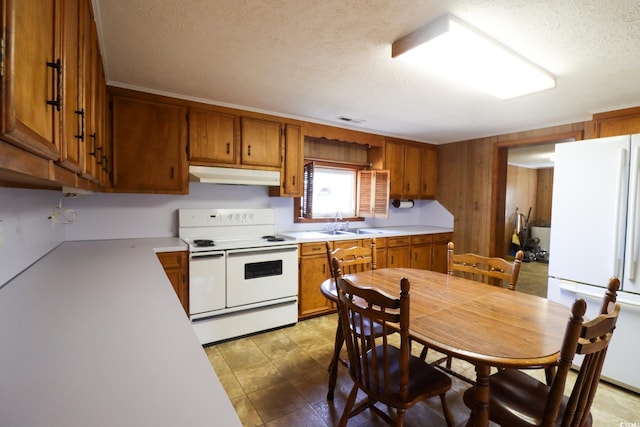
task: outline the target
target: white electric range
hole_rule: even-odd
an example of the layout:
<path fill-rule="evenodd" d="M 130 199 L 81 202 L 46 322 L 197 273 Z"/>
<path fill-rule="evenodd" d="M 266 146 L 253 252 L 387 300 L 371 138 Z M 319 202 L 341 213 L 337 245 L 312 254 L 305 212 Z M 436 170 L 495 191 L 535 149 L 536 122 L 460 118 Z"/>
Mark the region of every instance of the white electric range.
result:
<path fill-rule="evenodd" d="M 275 230 L 275 212 L 271 209 L 179 209 L 179 237 L 188 243 L 190 252 L 189 273 L 189 316 L 201 343 L 206 344 L 296 323 L 298 314 L 297 300 L 298 284 L 298 262 L 297 245 L 295 241 L 276 235 Z"/>

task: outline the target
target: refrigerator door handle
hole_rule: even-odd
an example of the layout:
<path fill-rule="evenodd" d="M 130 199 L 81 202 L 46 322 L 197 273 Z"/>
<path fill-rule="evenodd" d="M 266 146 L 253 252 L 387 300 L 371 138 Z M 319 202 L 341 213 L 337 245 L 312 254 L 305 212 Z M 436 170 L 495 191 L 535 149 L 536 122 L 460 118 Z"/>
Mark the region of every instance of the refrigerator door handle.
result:
<path fill-rule="evenodd" d="M 626 162 L 626 149 L 620 148 L 618 154 L 618 167 L 616 171 L 618 178 L 617 189 L 616 187 L 617 201 L 615 207 L 615 217 L 613 233 L 614 237 L 613 264 L 613 275 L 617 277 L 621 277 L 621 259 L 620 254 L 624 252 L 624 248 L 620 249 L 620 245 L 624 240 L 621 235 L 623 231 L 620 226 L 622 213 L 621 210 L 624 184 L 623 181 Z"/>
<path fill-rule="evenodd" d="M 640 164 L 640 147 L 635 147 L 633 155 L 634 155 L 634 159 L 631 163 L 631 168 L 630 172 L 631 176 L 630 181 L 631 187 L 630 192 L 631 200 L 629 213 L 629 217 L 630 222 L 628 226 L 629 228 L 627 235 L 629 241 L 628 246 L 629 250 L 628 254 L 630 259 L 627 259 L 625 263 L 626 266 L 625 279 L 631 280 L 635 280 L 637 259 L 636 235 L 638 207 L 638 191 L 640 191 L 640 175 L 637 169 Z"/>

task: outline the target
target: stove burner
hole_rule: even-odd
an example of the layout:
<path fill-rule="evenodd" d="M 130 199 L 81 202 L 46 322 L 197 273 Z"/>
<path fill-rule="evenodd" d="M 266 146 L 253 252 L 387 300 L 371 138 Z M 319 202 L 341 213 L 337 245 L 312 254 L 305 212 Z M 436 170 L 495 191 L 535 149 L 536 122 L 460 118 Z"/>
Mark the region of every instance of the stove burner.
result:
<path fill-rule="evenodd" d="M 193 241 L 193 245 L 197 247 L 207 247 L 214 246 L 214 242 L 213 240 L 205 239 L 196 239 L 194 240 Z"/>
<path fill-rule="evenodd" d="M 262 238 L 269 242 L 275 242 L 284 241 L 285 239 L 281 237 L 277 237 L 273 235 L 265 235 L 267 236 L 263 236 Z"/>

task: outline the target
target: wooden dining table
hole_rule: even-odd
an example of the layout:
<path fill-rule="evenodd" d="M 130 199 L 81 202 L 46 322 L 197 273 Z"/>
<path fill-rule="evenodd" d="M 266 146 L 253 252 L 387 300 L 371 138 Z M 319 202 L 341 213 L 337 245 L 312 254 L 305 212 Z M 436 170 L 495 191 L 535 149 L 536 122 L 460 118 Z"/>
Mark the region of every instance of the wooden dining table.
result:
<path fill-rule="evenodd" d="M 489 422 L 488 404 L 490 395 L 489 378 L 491 367 L 506 368 L 542 368 L 556 365 L 570 311 L 568 307 L 540 297 L 433 271 L 405 268 L 386 268 L 343 276 L 359 286 L 374 287 L 393 296 L 399 295 L 401 278 L 408 277 L 410 284 L 410 330 L 411 338 L 430 348 L 473 364 L 476 372 L 476 401 L 474 416 L 476 426 L 487 426 Z M 328 299 L 338 302 L 334 279 L 327 279 L 321 285 L 321 292 Z M 330 372 L 330 393 L 335 385 L 337 373 L 337 360 L 333 360 Z M 336 336 L 336 346 L 342 346 L 343 337 L 339 327 Z"/>

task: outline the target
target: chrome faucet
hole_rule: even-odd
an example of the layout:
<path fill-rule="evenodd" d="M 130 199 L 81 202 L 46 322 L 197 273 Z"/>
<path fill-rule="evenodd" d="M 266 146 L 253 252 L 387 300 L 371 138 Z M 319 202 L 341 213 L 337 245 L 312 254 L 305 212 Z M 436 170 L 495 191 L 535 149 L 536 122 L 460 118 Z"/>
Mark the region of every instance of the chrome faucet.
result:
<path fill-rule="evenodd" d="M 339 226 L 338 221 L 341 220 L 342 220 L 342 215 L 341 211 L 339 211 L 336 213 L 335 220 L 334 230 L 339 230 Z"/>

